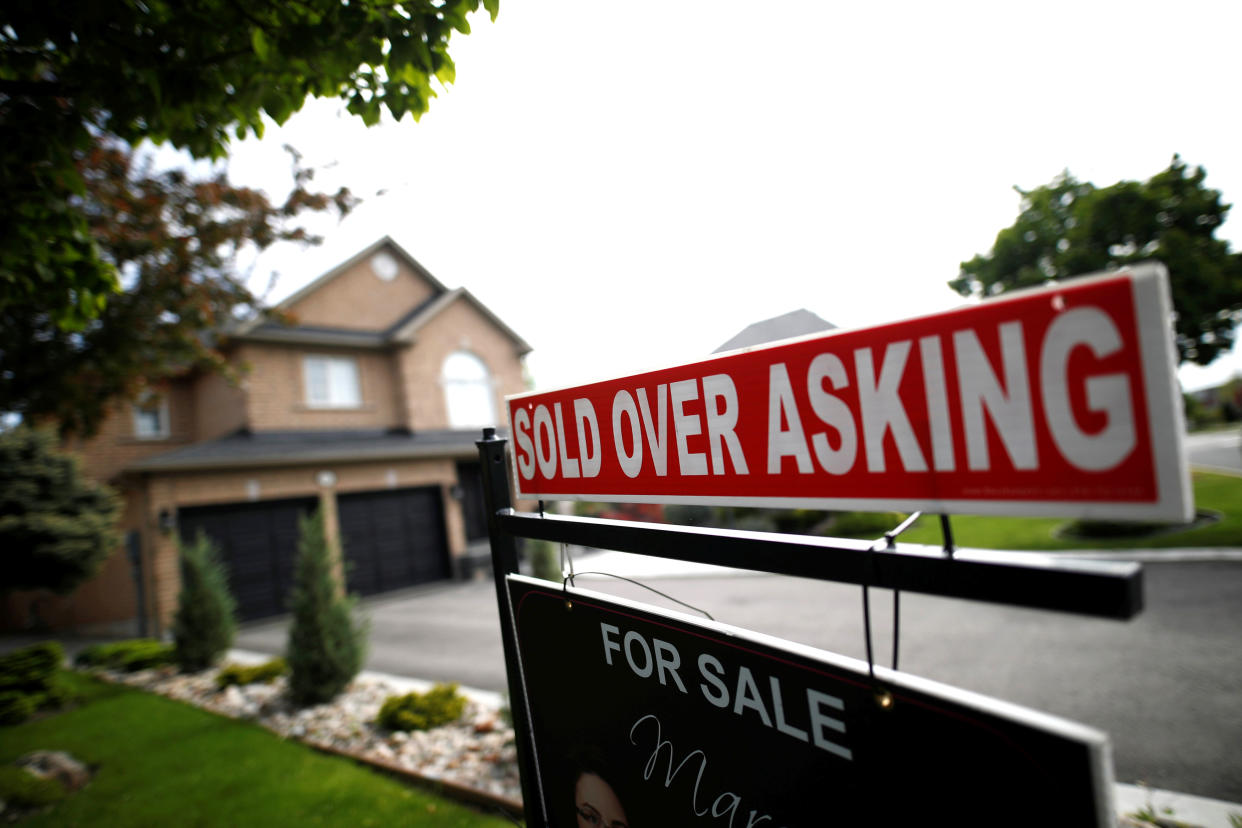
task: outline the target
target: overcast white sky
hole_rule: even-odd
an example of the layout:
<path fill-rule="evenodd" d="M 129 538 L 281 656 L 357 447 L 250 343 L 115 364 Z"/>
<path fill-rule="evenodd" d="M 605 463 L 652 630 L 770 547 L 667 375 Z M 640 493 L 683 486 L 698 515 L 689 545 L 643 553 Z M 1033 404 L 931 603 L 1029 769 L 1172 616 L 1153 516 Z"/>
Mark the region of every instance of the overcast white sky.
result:
<path fill-rule="evenodd" d="M 289 183 L 282 143 L 294 144 L 313 166 L 335 164 L 317 179 L 323 187 L 345 184 L 367 200 L 347 221 L 318 228 L 328 236 L 323 247 L 273 249 L 257 263 L 256 282 L 279 270 L 278 299 L 387 233 L 447 285 L 467 287 L 535 348 L 527 362 L 538 389 L 578 384 L 702 358 L 749 323 L 803 307 L 842 327 L 866 326 L 955 306 L 963 301 L 945 286 L 963 260 L 989 249 L 996 233 L 1018 215 L 1018 187 L 1044 185 L 1063 169 L 1099 185 L 1148 177 L 1166 167 L 1174 152 L 1208 170 L 1208 182 L 1230 202 L 1242 200 L 1238 38 L 1242 28 L 1242 2 L 1217 2 L 843 3 L 668 0 L 655 4 L 561 0 L 504 0 L 496 23 L 478 13 L 472 34 L 453 40 L 457 77 L 422 120 L 367 129 L 333 103 L 316 102 L 262 140 L 237 144 L 230 167 L 232 179 L 283 194 Z M 1183 370 L 1182 381 L 1190 389 L 1242 372 L 1242 354 L 1236 352 L 1207 371 Z M 1222 233 L 1242 248 L 1242 205 Z"/>

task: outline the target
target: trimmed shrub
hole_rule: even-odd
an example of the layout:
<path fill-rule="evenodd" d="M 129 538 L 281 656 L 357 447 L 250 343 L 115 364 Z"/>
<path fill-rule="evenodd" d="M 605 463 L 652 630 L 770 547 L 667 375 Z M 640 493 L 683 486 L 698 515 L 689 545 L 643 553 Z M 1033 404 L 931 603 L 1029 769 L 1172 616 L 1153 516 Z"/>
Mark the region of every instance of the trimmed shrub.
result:
<path fill-rule="evenodd" d="M 18 724 L 25 721 L 32 716 L 37 708 L 36 699 L 30 694 L 15 690 L 0 691 L 0 724 L 4 726 Z"/>
<path fill-rule="evenodd" d="M 12 652 L 0 657 L 0 691 L 13 690 L 25 693 L 42 693 L 48 690 L 56 674 L 63 664 L 65 657 L 63 649 L 58 642 L 49 641 L 35 644 Z"/>
<path fill-rule="evenodd" d="M 174 646 L 154 639 L 131 639 L 116 642 L 93 645 L 84 649 L 74 660 L 77 665 L 85 667 L 99 667 L 130 672 L 166 665 L 174 662 Z"/>
<path fill-rule="evenodd" d="M 221 689 L 234 685 L 245 685 L 258 682 L 270 683 L 280 676 L 284 675 L 289 672 L 288 666 L 284 658 L 276 658 L 260 664 L 248 666 L 234 664 L 230 664 L 221 669 L 216 678 L 217 687 Z"/>
<path fill-rule="evenodd" d="M 335 571 L 333 556 L 325 535 L 322 514 L 301 518 L 297 561 L 290 605 L 293 617 L 289 632 L 286 658 L 289 668 L 289 696 L 295 704 L 304 706 L 328 702 L 342 692 L 361 668 L 365 651 L 366 625 L 354 617 L 355 600 L 343 596 Z"/>
<path fill-rule="evenodd" d="M 58 642 L 48 641 L 22 648 L 0 657 L 0 724 L 14 724 L 25 720 L 39 710 L 52 707 L 61 708 L 74 697 L 72 691 L 63 681 L 64 650 Z"/>
<path fill-rule="evenodd" d="M 1080 519 L 1068 522 L 1057 529 L 1056 534 L 1060 538 L 1090 540 L 1111 539 L 1132 539 L 1173 533 L 1216 522 L 1222 516 L 1217 512 L 1198 510 L 1190 523 L 1138 522 Z"/>
<path fill-rule="evenodd" d="M 817 510 L 751 508 L 724 506 L 703 506 L 671 504 L 664 507 L 664 516 L 669 523 L 710 528 L 797 534 L 812 534 L 825 517 L 825 513 Z"/>
<path fill-rule="evenodd" d="M 183 672 L 197 672 L 212 666 L 224 655 L 232 644 L 236 631 L 235 602 L 228 589 L 226 572 L 213 543 L 200 531 L 192 543 L 180 546 L 182 584 L 173 629 L 176 662 Z"/>
<path fill-rule="evenodd" d="M 63 671 L 59 669 L 48 678 L 46 688 L 42 691 L 31 695 L 37 710 L 52 708 L 62 708 L 77 699 L 77 695 L 73 688 L 67 683 Z"/>
<path fill-rule="evenodd" d="M 35 809 L 51 805 L 65 798 L 67 791 L 64 785 L 52 778 L 41 778 L 22 768 L 12 765 L 2 765 L 0 769 L 0 800 L 10 807 L 22 809 Z"/>
<path fill-rule="evenodd" d="M 459 693 L 457 683 L 435 685 L 425 693 L 412 692 L 406 695 L 389 697 L 383 704 L 377 718 L 378 725 L 394 731 L 427 730 L 459 720 L 465 710 L 466 698 Z"/>
<path fill-rule="evenodd" d="M 833 536 L 855 537 L 859 536 L 879 538 L 889 531 L 897 527 L 905 518 L 902 514 L 891 512 L 841 512 L 834 515 L 832 521 L 825 530 L 828 535 Z"/>

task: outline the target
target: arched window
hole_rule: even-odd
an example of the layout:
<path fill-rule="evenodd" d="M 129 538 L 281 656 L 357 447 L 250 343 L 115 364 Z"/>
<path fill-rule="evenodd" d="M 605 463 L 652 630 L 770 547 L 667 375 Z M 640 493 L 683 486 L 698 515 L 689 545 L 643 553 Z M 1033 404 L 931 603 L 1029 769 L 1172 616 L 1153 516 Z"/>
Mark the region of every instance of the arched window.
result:
<path fill-rule="evenodd" d="M 443 365 L 442 375 L 450 427 L 455 428 L 487 427 L 496 425 L 496 408 L 493 396 L 492 380 L 485 364 L 477 357 L 467 351 L 458 351 L 448 356 Z"/>

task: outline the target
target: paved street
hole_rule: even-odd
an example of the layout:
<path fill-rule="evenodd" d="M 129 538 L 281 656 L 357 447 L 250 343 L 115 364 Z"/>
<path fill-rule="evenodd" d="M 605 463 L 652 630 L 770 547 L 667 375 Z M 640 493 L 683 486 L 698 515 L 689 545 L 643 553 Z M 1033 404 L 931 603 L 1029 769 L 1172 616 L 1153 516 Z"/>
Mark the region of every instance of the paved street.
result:
<path fill-rule="evenodd" d="M 1146 611 L 1132 622 L 1116 622 L 908 594 L 902 596 L 901 669 L 915 674 L 1071 718 L 1107 731 L 1112 737 L 1118 782 L 1145 782 L 1160 788 L 1242 803 L 1242 645 L 1242 562 L 1146 564 Z M 413 590 L 364 603 L 372 624 L 369 669 L 432 680 L 453 680 L 483 689 L 502 690 L 505 682 L 494 591 L 489 580 Z M 859 588 L 768 575 L 657 579 L 651 584 L 711 613 L 717 620 L 862 659 L 865 653 Z M 240 634 L 237 647 L 277 653 L 284 648 L 284 623 L 249 625 Z M 887 664 L 891 631 L 889 596 L 873 591 L 873 626 L 877 657 Z M 639 587 L 616 580 L 582 577 L 578 585 L 677 608 Z M 577 568 L 588 569 L 588 557 Z"/>
<path fill-rule="evenodd" d="M 1236 424 L 1231 429 L 1188 435 L 1186 442 L 1188 458 L 1191 465 L 1205 468 L 1242 474 L 1242 428 Z"/>

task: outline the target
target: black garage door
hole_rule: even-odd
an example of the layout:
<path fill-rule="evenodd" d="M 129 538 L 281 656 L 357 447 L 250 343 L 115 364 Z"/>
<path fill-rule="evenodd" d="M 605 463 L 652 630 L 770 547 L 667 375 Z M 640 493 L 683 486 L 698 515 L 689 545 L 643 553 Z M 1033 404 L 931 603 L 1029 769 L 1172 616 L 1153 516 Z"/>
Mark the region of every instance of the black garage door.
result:
<path fill-rule="evenodd" d="M 487 518 L 483 492 L 481 465 L 477 462 L 459 462 L 456 467 L 461 495 L 461 505 L 467 543 L 488 538 Z"/>
<path fill-rule="evenodd" d="M 314 498 L 297 499 L 183 508 L 178 511 L 178 524 L 182 542 L 189 542 L 201 530 L 216 543 L 228 568 L 230 588 L 237 604 L 239 618 L 246 620 L 283 613 L 287 610 L 288 593 L 292 584 L 298 537 L 298 517 L 317 508 L 318 500 Z"/>
<path fill-rule="evenodd" d="M 338 516 L 347 568 L 348 591 L 363 595 L 448 578 L 450 574 L 440 487 L 420 488 L 337 495 Z"/>

